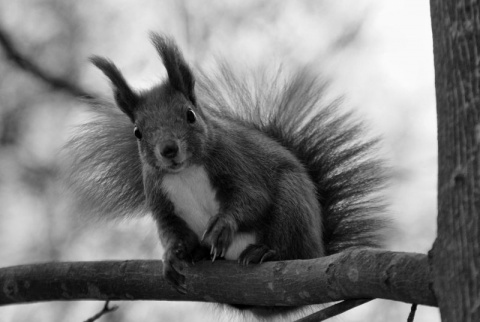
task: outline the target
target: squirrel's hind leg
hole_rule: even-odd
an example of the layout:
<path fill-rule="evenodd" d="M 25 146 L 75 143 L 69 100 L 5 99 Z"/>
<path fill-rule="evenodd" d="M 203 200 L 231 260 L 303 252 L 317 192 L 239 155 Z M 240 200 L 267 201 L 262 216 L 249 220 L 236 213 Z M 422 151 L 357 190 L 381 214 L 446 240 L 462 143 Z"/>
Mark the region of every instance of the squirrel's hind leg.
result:
<path fill-rule="evenodd" d="M 276 192 L 274 203 L 269 212 L 262 219 L 261 225 L 266 228 L 256 244 L 248 246 L 240 257 L 240 262 L 259 263 L 263 261 L 299 259 L 305 259 L 321 257 L 325 254 L 322 238 L 322 214 L 313 183 L 305 172 L 292 170 L 282 173 Z"/>
<path fill-rule="evenodd" d="M 260 244 L 251 244 L 241 253 L 238 259 L 238 262 L 243 265 L 247 265 L 251 263 L 255 264 L 264 262 L 265 261 L 272 261 L 276 260 L 277 254 L 275 250 L 269 248 L 268 246 Z"/>

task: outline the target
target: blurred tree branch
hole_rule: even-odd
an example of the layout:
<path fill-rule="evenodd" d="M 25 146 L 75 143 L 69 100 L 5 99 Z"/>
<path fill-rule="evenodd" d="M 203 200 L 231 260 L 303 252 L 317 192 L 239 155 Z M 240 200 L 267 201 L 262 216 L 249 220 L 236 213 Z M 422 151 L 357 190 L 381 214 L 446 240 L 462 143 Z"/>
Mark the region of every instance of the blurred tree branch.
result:
<path fill-rule="evenodd" d="M 114 305 L 116 306 L 109 307 L 109 301 L 108 299 L 105 303 L 105 304 L 101 311 L 96 314 L 90 318 L 84 321 L 87 322 L 93 322 L 97 320 L 104 315 L 115 311 L 118 309 L 118 306 Z"/>
<path fill-rule="evenodd" d="M 343 313 L 349 310 L 364 304 L 372 300 L 373 299 L 357 299 L 353 300 L 346 300 L 336 304 L 330 306 L 317 312 L 300 319 L 295 322 L 316 322 L 323 321 L 332 317 Z"/>
<path fill-rule="evenodd" d="M 95 95 L 89 93 L 75 84 L 65 79 L 52 75 L 47 71 L 42 68 L 32 60 L 23 54 L 17 49 L 9 35 L 4 29 L 0 27 L 0 46 L 2 47 L 7 58 L 11 61 L 18 67 L 26 72 L 28 72 L 56 90 L 59 90 L 75 97 L 86 99 L 96 99 Z"/>
<path fill-rule="evenodd" d="M 268 306 L 279 305 L 296 306 L 323 303 L 348 299 L 358 299 L 379 298 L 435 306 L 436 300 L 431 289 L 431 277 L 426 254 L 392 252 L 369 249 L 359 249 L 317 259 L 275 262 L 268 262 L 261 265 L 242 266 L 230 261 L 202 262 L 184 269 L 188 293 L 184 295 L 178 293 L 162 278 L 162 261 L 154 261 L 57 262 L 0 268 L 0 305 L 14 304 L 43 301 L 66 300 L 152 300 L 196 301 Z"/>

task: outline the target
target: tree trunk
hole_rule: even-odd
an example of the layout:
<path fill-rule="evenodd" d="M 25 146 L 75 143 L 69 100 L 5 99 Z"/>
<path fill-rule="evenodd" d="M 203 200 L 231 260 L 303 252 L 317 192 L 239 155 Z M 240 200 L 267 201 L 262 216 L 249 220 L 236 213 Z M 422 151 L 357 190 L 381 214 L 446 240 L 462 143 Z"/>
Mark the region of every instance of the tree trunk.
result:
<path fill-rule="evenodd" d="M 434 48 L 434 54 L 438 124 L 439 165 L 438 188 L 438 235 L 430 254 L 434 279 L 433 288 L 439 304 L 442 321 L 480 321 L 480 220 L 478 210 L 480 206 L 480 188 L 479 184 L 480 158 L 479 153 L 480 135 L 480 5 L 478 1 L 430 0 Z"/>

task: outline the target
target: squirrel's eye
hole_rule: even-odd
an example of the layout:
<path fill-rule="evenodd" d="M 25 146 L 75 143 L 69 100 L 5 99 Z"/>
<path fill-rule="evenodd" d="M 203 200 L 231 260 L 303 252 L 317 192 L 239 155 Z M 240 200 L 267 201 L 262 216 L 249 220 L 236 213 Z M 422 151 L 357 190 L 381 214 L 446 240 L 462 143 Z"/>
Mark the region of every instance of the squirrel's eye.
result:
<path fill-rule="evenodd" d="M 134 133 L 135 137 L 139 140 L 142 138 L 142 134 L 136 125 L 134 128 Z"/>
<path fill-rule="evenodd" d="M 193 123 L 196 121 L 196 116 L 195 112 L 191 109 L 188 109 L 186 113 L 187 122 L 192 124 Z"/>

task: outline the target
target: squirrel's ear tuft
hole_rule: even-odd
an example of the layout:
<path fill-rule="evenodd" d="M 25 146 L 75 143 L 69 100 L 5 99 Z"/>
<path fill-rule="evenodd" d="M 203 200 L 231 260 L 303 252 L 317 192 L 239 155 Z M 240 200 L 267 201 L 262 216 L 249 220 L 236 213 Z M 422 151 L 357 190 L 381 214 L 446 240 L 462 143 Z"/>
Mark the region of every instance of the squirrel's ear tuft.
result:
<path fill-rule="evenodd" d="M 184 94 L 186 98 L 190 100 L 194 106 L 196 104 L 196 99 L 194 91 L 195 80 L 192 72 L 185 60 L 182 53 L 178 48 L 175 42 L 169 38 L 155 33 L 151 33 L 151 39 L 157 51 L 160 56 L 167 71 L 169 81 L 172 87 Z"/>
<path fill-rule="evenodd" d="M 113 86 L 115 100 L 120 109 L 134 122 L 134 117 L 133 112 L 138 103 L 139 98 L 137 94 L 132 90 L 124 78 L 122 74 L 113 62 L 105 58 L 97 56 L 90 57 L 90 61 L 106 75 L 110 80 Z"/>

